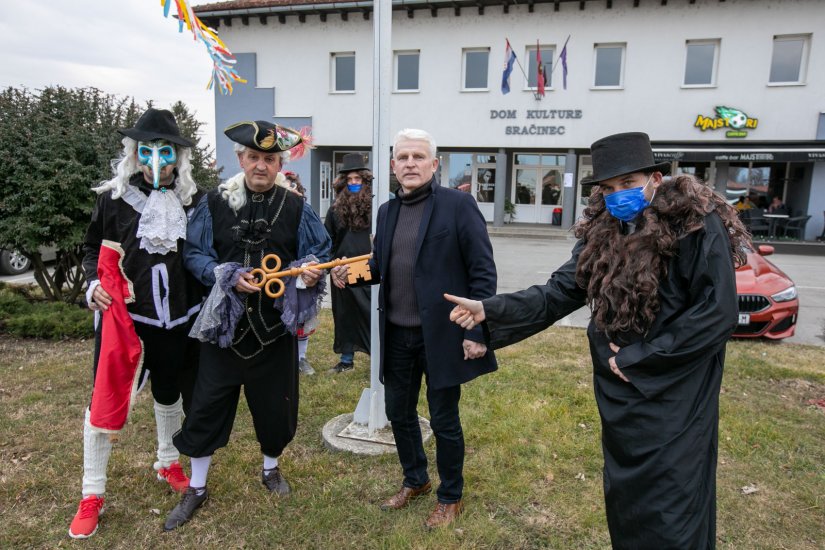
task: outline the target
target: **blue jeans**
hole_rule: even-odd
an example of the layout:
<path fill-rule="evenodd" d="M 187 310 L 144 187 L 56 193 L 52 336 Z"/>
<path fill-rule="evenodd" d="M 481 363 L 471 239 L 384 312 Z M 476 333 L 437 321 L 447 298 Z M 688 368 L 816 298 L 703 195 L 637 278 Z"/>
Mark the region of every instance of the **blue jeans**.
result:
<path fill-rule="evenodd" d="M 423 335 L 420 327 L 409 328 L 396 326 L 388 323 L 386 330 L 384 377 L 387 416 L 391 423 L 399 458 L 404 476 L 403 485 L 412 488 L 420 487 L 429 481 L 427 465 L 418 418 L 417 405 L 423 376 L 428 374 Z M 437 490 L 438 501 L 445 503 L 454 503 L 462 498 L 463 484 L 464 439 L 459 415 L 460 385 L 436 390 L 430 388 L 428 383 L 427 398 L 431 419 L 431 424 L 436 440 L 436 462 L 441 483 Z"/>

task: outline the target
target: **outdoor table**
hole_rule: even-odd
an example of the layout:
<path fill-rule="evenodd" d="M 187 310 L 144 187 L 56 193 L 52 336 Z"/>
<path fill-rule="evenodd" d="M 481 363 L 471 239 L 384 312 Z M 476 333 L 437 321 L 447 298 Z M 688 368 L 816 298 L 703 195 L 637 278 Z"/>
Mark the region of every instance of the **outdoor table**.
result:
<path fill-rule="evenodd" d="M 774 214 L 766 213 L 762 216 L 767 219 L 770 225 L 769 230 L 769 237 L 775 237 L 776 224 L 780 220 L 787 220 L 790 216 L 787 214 Z"/>

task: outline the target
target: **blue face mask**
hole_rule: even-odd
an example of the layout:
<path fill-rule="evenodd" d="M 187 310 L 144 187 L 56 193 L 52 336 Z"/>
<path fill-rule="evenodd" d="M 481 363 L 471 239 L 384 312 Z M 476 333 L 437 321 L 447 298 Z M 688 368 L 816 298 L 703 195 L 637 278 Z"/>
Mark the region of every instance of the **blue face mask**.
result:
<path fill-rule="evenodd" d="M 362 184 L 347 184 L 347 189 L 352 193 L 357 193 L 361 190 Z"/>
<path fill-rule="evenodd" d="M 612 216 L 622 221 L 629 222 L 636 218 L 640 212 L 646 208 L 651 203 L 645 197 L 644 192 L 647 186 L 650 182 L 650 177 L 644 187 L 638 187 L 614 192 L 603 197 L 607 208 Z"/>

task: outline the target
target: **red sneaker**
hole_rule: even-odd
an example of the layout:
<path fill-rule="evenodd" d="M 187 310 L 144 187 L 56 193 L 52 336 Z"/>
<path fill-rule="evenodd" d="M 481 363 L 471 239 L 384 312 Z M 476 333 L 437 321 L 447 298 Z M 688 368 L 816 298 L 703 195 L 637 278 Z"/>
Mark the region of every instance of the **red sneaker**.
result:
<path fill-rule="evenodd" d="M 182 493 L 189 487 L 189 479 L 184 472 L 180 464 L 176 461 L 167 468 L 160 468 L 157 474 L 158 480 L 167 481 L 172 489 L 177 492 Z"/>
<path fill-rule="evenodd" d="M 79 504 L 78 510 L 69 528 L 69 537 L 76 539 L 84 539 L 93 536 L 98 528 L 98 519 L 103 510 L 104 498 L 95 495 L 91 495 L 82 499 Z"/>

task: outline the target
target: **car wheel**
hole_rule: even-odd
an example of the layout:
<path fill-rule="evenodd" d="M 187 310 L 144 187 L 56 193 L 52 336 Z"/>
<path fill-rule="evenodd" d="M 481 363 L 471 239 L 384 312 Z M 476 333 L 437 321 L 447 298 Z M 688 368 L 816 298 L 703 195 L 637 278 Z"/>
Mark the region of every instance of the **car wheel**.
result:
<path fill-rule="evenodd" d="M 17 275 L 28 271 L 31 265 L 31 261 L 24 255 L 20 252 L 15 250 L 11 251 L 7 250 L 3 250 L 0 254 L 0 272 L 7 275 Z"/>

